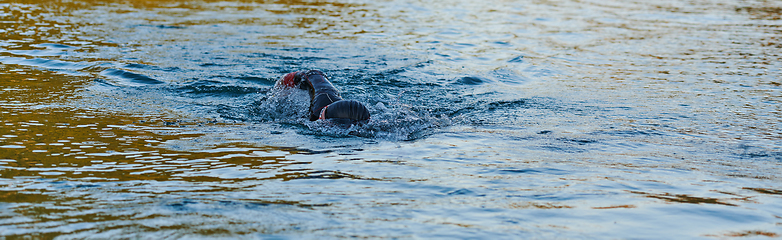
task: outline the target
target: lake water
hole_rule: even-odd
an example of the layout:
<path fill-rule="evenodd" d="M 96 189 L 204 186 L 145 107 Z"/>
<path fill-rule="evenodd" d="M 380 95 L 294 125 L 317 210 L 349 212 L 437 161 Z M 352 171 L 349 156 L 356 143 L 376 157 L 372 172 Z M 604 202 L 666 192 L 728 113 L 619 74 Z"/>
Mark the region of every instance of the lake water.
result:
<path fill-rule="evenodd" d="M 694 1 L 546 0 L 366 1 L 362 0 L 286 1 L 212 1 L 12 0 L 0 2 L 0 224 L 0 238 L 145 238 L 481 238 L 488 239 L 561 238 L 681 238 L 782 237 L 782 3 L 775 1 Z M 308 105 L 305 93 L 282 94 L 271 87 L 284 73 L 317 68 L 327 73 L 344 98 L 358 100 L 369 106 L 373 119 L 366 125 L 344 129 L 302 119 Z"/>

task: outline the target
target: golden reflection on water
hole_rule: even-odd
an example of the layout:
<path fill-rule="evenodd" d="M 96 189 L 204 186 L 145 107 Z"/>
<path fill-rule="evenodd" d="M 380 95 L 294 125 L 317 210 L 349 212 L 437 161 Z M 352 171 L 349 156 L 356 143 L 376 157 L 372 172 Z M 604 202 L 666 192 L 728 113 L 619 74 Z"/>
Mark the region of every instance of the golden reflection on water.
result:
<path fill-rule="evenodd" d="M 193 139 L 203 135 L 196 133 L 157 134 L 153 131 L 172 130 L 176 132 L 191 125 L 201 125 L 210 123 L 183 123 L 173 119 L 154 119 L 150 121 L 149 117 L 135 117 L 63 107 L 63 102 L 75 100 L 77 89 L 87 83 L 88 79 L 61 75 L 50 71 L 44 71 L 28 68 L 15 68 L 4 65 L 0 74 L 0 108 L 2 112 L 0 131 L 0 176 L 7 178 L 30 176 L 113 179 L 118 180 L 160 180 L 183 179 L 189 181 L 220 181 L 219 177 L 198 176 L 176 177 L 186 172 L 231 167 L 259 172 L 265 172 L 296 163 L 285 159 L 285 155 L 302 153 L 301 149 L 247 146 L 244 150 L 241 145 L 231 144 L 237 151 L 185 152 L 170 150 L 163 145 L 168 141 Z M 268 177 L 286 179 L 308 177 L 308 172 L 305 170 L 279 173 Z M 313 171 L 312 175 L 324 175 Z"/>
<path fill-rule="evenodd" d="M 283 39 L 288 40 L 305 36 L 329 36 L 337 38 L 353 38 L 353 33 L 345 30 L 361 21 L 357 17 L 365 16 L 370 13 L 359 4 L 330 1 L 222 1 L 208 0 L 187 2 L 162 0 L 156 1 L 137 0 L 133 1 L 91 0 L 79 1 L 45 0 L 41 1 L 16 1 L 12 3 L 0 4 L 0 39 L 4 39 L 4 51 L 32 51 L 44 49 L 39 44 L 66 44 L 79 47 L 75 52 L 89 52 L 104 46 L 115 48 L 118 44 L 98 36 L 85 34 L 84 28 L 93 25 L 106 24 L 98 19 L 90 19 L 74 23 L 73 19 L 79 19 L 84 14 L 91 14 L 94 8 L 105 6 L 127 6 L 109 10 L 114 14 L 131 19 L 135 16 L 122 16 L 122 14 L 131 15 L 141 10 L 145 10 L 170 17 L 167 21 L 144 19 L 150 24 L 167 27 L 179 27 L 195 25 L 224 24 L 278 25 L 306 30 L 306 33 L 288 35 L 266 36 L 270 39 Z M 236 13 L 244 17 L 229 20 L 192 18 L 199 13 L 211 12 L 226 15 Z M 282 15 L 299 14 L 297 18 L 291 19 L 266 16 L 258 13 L 269 13 Z M 248 14 L 257 15 L 252 18 Z"/>
<path fill-rule="evenodd" d="M 138 116 L 72 107 L 70 103 L 77 100 L 79 92 L 89 85 L 96 70 L 86 69 L 87 74 L 65 74 L 35 67 L 4 64 L 0 66 L 0 103 L 2 122 L 0 129 L 0 160 L 0 177 L 34 176 L 76 178 L 95 178 L 121 180 L 161 180 L 182 179 L 183 172 L 226 167 L 247 168 L 265 171 L 296 163 L 285 159 L 286 154 L 301 154 L 301 150 L 289 148 L 248 146 L 239 152 L 183 152 L 170 150 L 161 145 L 169 141 L 194 139 L 202 135 L 197 133 L 157 134 L 153 132 L 169 129 L 186 128 L 188 124 L 200 125 L 207 121 L 184 123 L 176 119 L 152 119 L 148 116 Z M 64 51 L 91 51 L 96 47 L 117 45 L 98 37 L 85 35 L 78 30 L 83 27 L 61 19 L 79 11 L 105 5 L 128 4 L 137 9 L 162 9 L 217 10 L 250 11 L 255 4 L 280 4 L 280 9 L 268 9 L 268 12 L 283 14 L 291 13 L 311 14 L 314 18 L 302 18 L 293 22 L 296 26 L 304 28 L 325 16 L 338 17 L 344 15 L 343 11 L 358 5 L 323 1 L 272 1 L 266 2 L 240 1 L 236 4 L 227 4 L 223 1 L 182 2 L 178 1 L 71 1 L 46 0 L 42 1 L 17 1 L 7 4 L 0 4 L 0 35 L 4 40 L 0 57 L 7 56 L 40 59 L 59 59 Z M 287 180 L 301 178 L 362 178 L 336 171 L 328 172 L 299 169 L 286 171 L 267 177 Z M 189 176 L 183 178 L 189 181 L 219 181 L 219 177 Z M 75 49 L 50 49 L 52 44 L 64 44 L 81 46 Z M 172 25 L 205 24 L 183 21 Z M 267 152 L 261 156 L 253 152 Z M 236 144 L 229 144 L 234 148 L 241 147 Z M 208 4 L 218 4 L 217 9 Z M 334 24 L 325 24 L 326 29 Z"/>

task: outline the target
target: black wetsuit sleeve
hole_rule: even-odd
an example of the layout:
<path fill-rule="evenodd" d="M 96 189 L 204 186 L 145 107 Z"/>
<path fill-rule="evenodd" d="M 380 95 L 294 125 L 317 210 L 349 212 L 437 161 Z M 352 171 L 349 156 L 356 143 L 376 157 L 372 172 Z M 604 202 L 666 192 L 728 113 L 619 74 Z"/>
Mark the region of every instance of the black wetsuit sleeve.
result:
<path fill-rule="evenodd" d="M 305 76 L 301 79 L 307 82 L 300 85 L 309 85 L 307 90 L 309 90 L 311 99 L 310 112 L 310 120 L 314 121 L 318 119 L 323 108 L 333 103 L 342 99 L 337 90 L 326 77 L 322 72 L 315 70 L 311 70 L 303 74 Z"/>
<path fill-rule="evenodd" d="M 329 119 L 346 119 L 350 121 L 357 121 L 368 120 L 370 116 L 368 109 L 364 105 L 359 102 L 351 100 L 343 100 L 336 88 L 332 84 L 323 73 L 317 70 L 311 70 L 306 72 L 302 71 L 296 73 L 296 79 L 300 79 L 299 88 L 306 90 L 310 93 L 311 100 L 310 111 L 310 115 L 309 119 L 312 121 L 318 120 L 321 116 L 321 112 L 325 107 L 324 118 Z"/>
<path fill-rule="evenodd" d="M 333 103 L 327 107 L 325 114 L 325 118 L 329 119 L 332 118 L 338 118 L 355 120 L 359 121 L 363 120 L 367 120 L 370 118 L 370 114 L 368 110 L 364 105 L 359 102 L 352 100 L 342 100 Z"/>

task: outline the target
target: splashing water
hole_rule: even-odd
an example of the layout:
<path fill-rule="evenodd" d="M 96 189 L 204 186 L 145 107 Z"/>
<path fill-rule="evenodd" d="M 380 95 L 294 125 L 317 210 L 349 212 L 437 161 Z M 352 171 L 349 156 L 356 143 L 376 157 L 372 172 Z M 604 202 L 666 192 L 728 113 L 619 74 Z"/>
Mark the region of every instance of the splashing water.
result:
<path fill-rule="evenodd" d="M 265 96 L 247 106 L 236 109 L 225 109 L 222 116 L 231 119 L 243 121 L 271 123 L 302 126 L 307 128 L 306 134 L 311 134 L 336 137 L 343 137 L 356 136 L 365 138 L 389 140 L 393 141 L 418 139 L 440 128 L 448 126 L 450 122 L 447 117 L 434 117 L 426 112 L 421 113 L 413 111 L 411 107 L 394 100 L 389 101 L 390 108 L 381 102 L 368 106 L 372 118 L 367 123 L 358 125 L 354 124 L 346 128 L 332 123 L 326 120 L 309 121 L 309 93 L 305 90 L 286 88 L 272 87 Z"/>
<path fill-rule="evenodd" d="M 294 238 L 487 238 L 721 238 L 782 236 L 780 203 L 782 162 L 782 105 L 779 1 L 620 1 L 614 0 L 498 1 L 361 1 L 219 1 L 11 0 L 0 3 L 0 213 L 0 238 Z M 274 89 L 275 80 L 287 72 L 316 68 L 326 72 L 343 97 L 364 103 L 372 115 L 369 123 L 342 128 L 323 121 L 307 121 L 309 97 L 305 91 Z"/>

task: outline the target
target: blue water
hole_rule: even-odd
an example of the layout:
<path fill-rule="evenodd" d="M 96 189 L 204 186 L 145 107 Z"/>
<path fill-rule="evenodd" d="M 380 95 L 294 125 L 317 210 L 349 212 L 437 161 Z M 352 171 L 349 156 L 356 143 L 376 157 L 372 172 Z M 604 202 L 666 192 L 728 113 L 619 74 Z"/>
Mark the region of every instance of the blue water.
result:
<path fill-rule="evenodd" d="M 614 1 L 304 1 L 282 2 L 224 1 L 148 1 L 134 2 L 77 0 L 0 3 L 0 205 L 0 238 L 355 238 L 688 238 L 778 237 L 782 235 L 782 116 L 780 78 L 780 4 L 766 1 L 636 2 Z M 345 129 L 306 120 L 307 93 L 274 89 L 275 80 L 287 73 L 307 69 L 323 70 L 345 98 L 367 104 L 373 117 L 368 124 Z"/>

